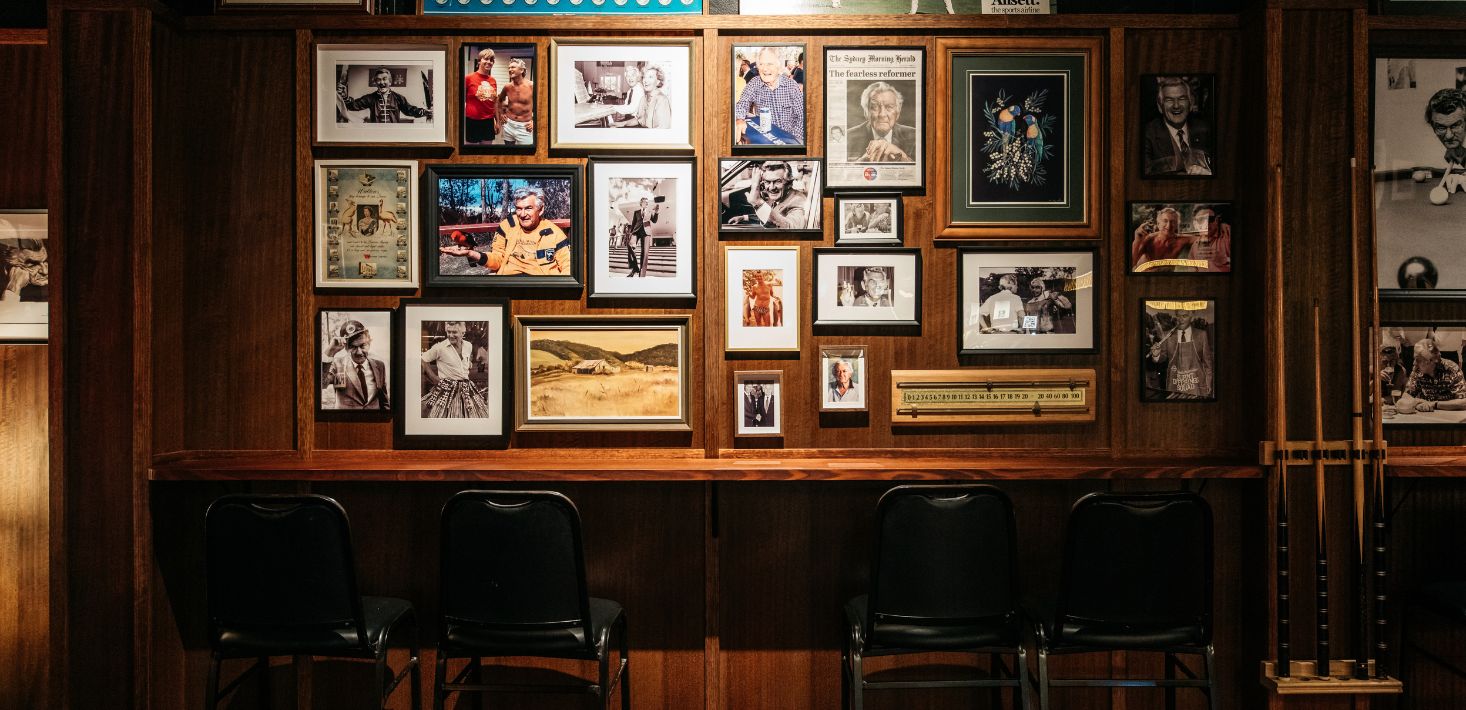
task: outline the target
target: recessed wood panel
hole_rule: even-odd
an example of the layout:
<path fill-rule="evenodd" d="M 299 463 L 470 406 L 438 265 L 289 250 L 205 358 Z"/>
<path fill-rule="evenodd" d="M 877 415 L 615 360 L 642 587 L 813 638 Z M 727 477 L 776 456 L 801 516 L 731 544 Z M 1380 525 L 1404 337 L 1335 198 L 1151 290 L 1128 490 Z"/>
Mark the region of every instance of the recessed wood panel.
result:
<path fill-rule="evenodd" d="M 49 514 L 48 347 L 43 345 L 0 345 L 0 462 L 0 526 L 0 707 L 42 707 L 46 705 L 50 600 L 49 565 L 50 518 Z"/>

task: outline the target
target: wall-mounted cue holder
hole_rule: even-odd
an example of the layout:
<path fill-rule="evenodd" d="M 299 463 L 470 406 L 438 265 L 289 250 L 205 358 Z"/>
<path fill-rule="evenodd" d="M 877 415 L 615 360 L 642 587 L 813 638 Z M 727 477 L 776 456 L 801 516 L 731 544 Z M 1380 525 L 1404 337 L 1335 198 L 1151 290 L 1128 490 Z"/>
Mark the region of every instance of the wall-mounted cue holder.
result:
<path fill-rule="evenodd" d="M 1063 370 L 1012 369 L 1008 370 L 936 370 L 926 371 L 900 370 L 892 372 L 891 422 L 902 425 L 940 425 L 986 423 L 1027 423 L 1088 422 L 1094 420 L 1094 371 L 1085 369 Z"/>
<path fill-rule="evenodd" d="M 1388 445 L 1382 441 L 1377 450 L 1373 441 L 1365 440 L 1357 443 L 1349 440 L 1331 441 L 1324 441 L 1320 449 L 1319 442 L 1311 441 L 1286 441 L 1281 448 L 1282 458 L 1287 465 L 1310 465 L 1317 460 L 1321 460 L 1328 464 L 1345 464 L 1357 459 L 1367 462 L 1377 457 L 1388 464 Z M 1259 445 L 1260 465 L 1270 466 L 1277 464 L 1280 448 L 1275 441 L 1261 441 Z"/>

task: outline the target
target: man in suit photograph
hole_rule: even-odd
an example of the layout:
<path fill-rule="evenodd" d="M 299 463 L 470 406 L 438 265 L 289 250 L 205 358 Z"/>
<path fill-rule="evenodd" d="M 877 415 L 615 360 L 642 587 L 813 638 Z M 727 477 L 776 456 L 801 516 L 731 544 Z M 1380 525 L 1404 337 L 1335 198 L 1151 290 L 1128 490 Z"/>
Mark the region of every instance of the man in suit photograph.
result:
<path fill-rule="evenodd" d="M 848 160 L 854 162 L 915 162 L 917 131 L 915 127 L 900 123 L 905 98 L 893 85 L 882 81 L 876 81 L 866 86 L 861 95 L 860 102 L 866 121 L 849 129 L 846 142 Z"/>
<path fill-rule="evenodd" d="M 744 413 L 744 427 L 771 427 L 775 424 L 773 417 L 774 395 L 765 392 L 762 384 L 754 383 L 746 386 Z"/>
<path fill-rule="evenodd" d="M 1188 76 L 1157 76 L 1156 110 L 1159 115 L 1146 124 L 1142 142 L 1144 175 L 1148 177 L 1167 176 L 1211 176 L 1213 172 L 1212 162 L 1215 149 L 1211 124 L 1198 113 L 1202 110 Z"/>
<path fill-rule="evenodd" d="M 633 213 L 630 226 L 631 236 L 627 244 L 628 258 L 631 270 L 627 277 L 647 276 L 648 261 L 647 257 L 650 239 L 647 229 L 648 225 L 656 222 L 659 216 L 660 204 L 652 204 L 648 198 L 642 196 L 639 208 Z"/>
<path fill-rule="evenodd" d="M 364 410 L 389 410 L 388 382 L 385 364 L 379 359 L 370 356 L 372 339 L 368 330 L 360 321 L 350 320 L 342 325 L 326 354 L 331 360 L 325 383 L 335 388 L 337 395 L 337 409 Z"/>

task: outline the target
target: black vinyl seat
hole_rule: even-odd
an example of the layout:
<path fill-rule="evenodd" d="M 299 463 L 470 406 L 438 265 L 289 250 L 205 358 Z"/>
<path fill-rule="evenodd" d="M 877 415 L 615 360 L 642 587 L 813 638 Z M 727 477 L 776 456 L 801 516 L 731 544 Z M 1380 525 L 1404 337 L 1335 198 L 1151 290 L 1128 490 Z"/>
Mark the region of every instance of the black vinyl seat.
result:
<path fill-rule="evenodd" d="M 1049 709 L 1050 687 L 1083 686 L 1127 687 L 1144 686 L 1165 688 L 1167 707 L 1173 707 L 1176 687 L 1199 687 L 1208 697 L 1212 710 L 1220 709 L 1212 639 L 1213 534 L 1211 508 L 1201 496 L 1190 492 L 1160 493 L 1094 493 L 1077 500 L 1068 519 L 1061 582 L 1054 614 L 1036 629 L 1041 710 Z M 1164 654 L 1165 679 L 1053 679 L 1048 672 L 1049 655 L 1116 650 L 1158 652 Z M 1177 654 L 1200 654 L 1205 664 L 1205 678 L 1201 678 L 1178 660 Z M 1178 668 L 1187 677 L 1176 678 Z"/>
<path fill-rule="evenodd" d="M 442 511 L 441 612 L 434 708 L 442 710 L 450 692 L 587 692 L 597 697 L 602 708 L 608 708 L 613 690 L 619 685 L 622 710 L 630 709 L 629 664 L 626 615 L 618 602 L 588 597 L 579 514 L 572 502 L 562 494 L 546 491 L 464 491 L 451 498 Z M 512 656 L 564 658 L 598 661 L 598 681 L 581 684 L 486 684 L 481 682 L 482 658 Z M 619 664 L 614 677 L 610 670 L 611 636 L 619 637 Z M 471 660 L 450 682 L 447 662 L 461 657 Z"/>
<path fill-rule="evenodd" d="M 1011 501 L 999 490 L 989 485 L 904 485 L 885 492 L 877 506 L 878 527 L 869 594 L 855 597 L 845 605 L 847 633 L 842 654 L 842 692 L 845 709 L 863 710 L 866 689 L 990 687 L 999 696 L 1003 687 L 1013 687 L 1015 703 L 1028 707 L 1027 656 L 1021 640 L 1025 622 L 1018 603 L 1015 522 Z M 991 655 L 992 677 L 957 680 L 869 681 L 863 676 L 864 657 L 933 652 L 966 652 Z M 1017 657 L 1010 673 L 1004 663 L 1007 653 Z"/>
<path fill-rule="evenodd" d="M 252 673 L 258 674 L 262 703 L 269 703 L 269 657 L 282 655 L 319 656 L 373 659 L 380 708 L 406 675 L 411 677 L 412 708 L 420 708 L 421 687 L 414 608 L 408 601 L 389 597 L 361 597 L 357 591 L 354 559 L 347 516 L 337 501 L 322 495 L 228 495 L 213 502 L 206 512 L 206 557 L 209 615 L 209 638 L 213 654 L 204 707 L 212 709 Z M 401 673 L 392 673 L 387 656 L 392 633 L 401 627 L 411 634 L 409 660 Z M 218 686 L 222 660 L 254 657 L 258 662 L 220 691 Z"/>

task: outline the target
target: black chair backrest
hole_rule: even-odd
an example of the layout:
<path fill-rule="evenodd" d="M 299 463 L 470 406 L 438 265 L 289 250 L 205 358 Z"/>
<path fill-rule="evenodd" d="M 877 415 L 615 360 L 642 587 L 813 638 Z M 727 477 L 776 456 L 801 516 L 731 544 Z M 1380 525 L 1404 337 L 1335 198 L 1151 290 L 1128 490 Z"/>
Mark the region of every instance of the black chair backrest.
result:
<path fill-rule="evenodd" d="M 559 493 L 547 491 L 472 491 L 458 493 L 445 505 L 442 515 L 441 612 L 446 622 L 507 629 L 564 628 L 582 627 L 587 645 L 592 643 L 579 513 L 571 501 Z"/>
<path fill-rule="evenodd" d="M 344 509 L 333 499 L 320 495 L 229 495 L 216 500 L 206 511 L 206 562 L 212 639 L 220 629 L 289 630 L 356 628 L 358 639 L 365 639 L 348 522 Z"/>
<path fill-rule="evenodd" d="M 1068 520 L 1061 586 L 1056 609 L 1061 628 L 1066 619 L 1132 624 L 1200 625 L 1205 641 L 1210 642 L 1212 621 L 1213 543 L 1212 511 L 1206 501 L 1196 493 L 1181 491 L 1160 493 L 1092 493 L 1075 502 Z"/>
<path fill-rule="evenodd" d="M 867 624 L 873 639 L 878 639 L 880 622 L 910 624 L 957 624 L 964 620 L 987 619 L 1017 614 L 1016 538 L 1014 514 L 1010 499 L 1000 490 L 988 485 L 911 485 L 894 487 L 883 495 L 877 507 L 879 519 Z"/>

